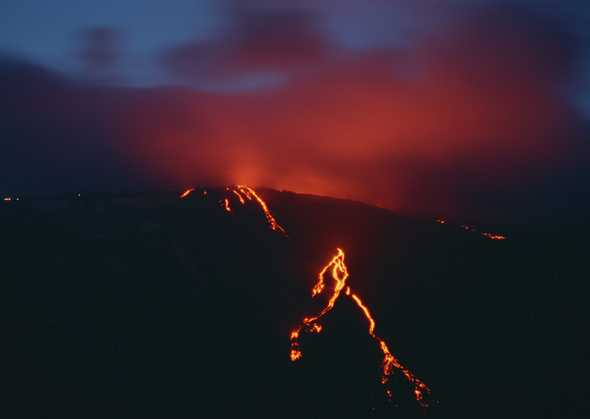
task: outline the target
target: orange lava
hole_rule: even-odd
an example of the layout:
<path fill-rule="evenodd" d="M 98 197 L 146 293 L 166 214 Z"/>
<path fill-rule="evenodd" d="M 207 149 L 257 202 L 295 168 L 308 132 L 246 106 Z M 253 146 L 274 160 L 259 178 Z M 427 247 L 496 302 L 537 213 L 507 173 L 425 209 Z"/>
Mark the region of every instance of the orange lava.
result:
<path fill-rule="evenodd" d="M 302 324 L 295 329 L 291 331 L 290 338 L 291 345 L 290 356 L 291 361 L 295 362 L 302 358 L 303 354 L 300 348 L 299 339 L 302 332 L 318 334 L 322 332 L 322 326 L 319 322 L 321 318 L 333 309 L 336 302 L 342 293 L 351 299 L 364 315 L 368 322 L 368 334 L 374 339 L 383 355 L 381 382 L 384 386 L 387 397 L 391 399 L 392 393 L 390 386 L 390 377 L 395 370 L 400 371 L 413 387 L 413 394 L 418 403 L 425 407 L 429 405 L 424 398 L 431 393 L 429 387 L 415 376 L 391 353 L 386 342 L 375 333 L 376 323 L 369 309 L 358 295 L 353 292 L 350 286 L 346 284 L 349 274 L 348 269 L 344 261 L 345 257 L 344 251 L 338 247 L 336 255 L 318 272 L 318 279 L 312 290 L 312 297 L 322 294 L 326 288 L 325 276 L 328 272 L 334 282 L 326 305 L 317 315 L 304 318 Z M 226 195 L 220 202 L 225 211 L 232 212 L 230 201 L 232 197 L 241 205 L 246 205 L 248 201 L 255 202 L 261 209 L 270 228 L 287 236 L 286 230 L 275 219 L 267 204 L 253 188 L 243 185 L 237 185 L 234 187 L 226 186 L 224 191 L 232 193 Z M 188 197 L 196 188 L 189 188 L 180 195 L 181 200 Z M 203 189 L 203 195 L 207 196 L 207 191 Z"/>
<path fill-rule="evenodd" d="M 248 200 L 254 200 L 258 203 L 262 210 L 269 225 L 273 231 L 278 231 L 285 235 L 287 234 L 286 231 L 276 220 L 269 209 L 268 205 L 266 203 L 256 192 L 253 188 L 243 185 L 236 185 L 237 189 L 234 189 L 238 196 L 242 197 L 243 194 Z"/>
<path fill-rule="evenodd" d="M 312 289 L 312 298 L 322 293 L 326 287 L 324 275 L 329 271 L 334 282 L 327 304 L 317 315 L 304 318 L 301 324 L 291 332 L 290 337 L 291 346 L 290 359 L 294 362 L 303 357 L 299 342 L 299 338 L 302 331 L 309 333 L 321 333 L 322 327 L 318 322 L 323 316 L 332 310 L 343 289 L 345 295 L 350 297 L 359 308 L 368 322 L 368 333 L 377 343 L 383 355 L 381 383 L 385 386 L 385 393 L 389 399 L 393 395 L 390 386 L 390 376 L 396 370 L 400 371 L 413 387 L 413 394 L 417 402 L 424 407 L 428 406 L 425 396 L 431 394 L 429 387 L 404 366 L 399 361 L 390 351 L 388 346 L 384 339 L 375 334 L 376 323 L 370 311 L 357 294 L 353 293 L 350 287 L 345 284 L 350 274 L 344 261 L 345 255 L 342 249 L 338 248 L 337 253 L 321 270 L 318 275 L 318 280 Z"/>
<path fill-rule="evenodd" d="M 279 232 L 286 236 L 287 236 L 287 232 L 277 221 L 270 210 L 268 205 L 258 193 L 251 187 L 244 185 L 236 185 L 235 187 L 227 186 L 223 189 L 227 192 L 232 194 L 226 194 L 219 202 L 224 210 L 227 212 L 232 212 L 231 202 L 230 198 L 238 199 L 237 200 L 241 206 L 246 205 L 248 200 L 257 204 L 262 211 L 268 224 L 273 231 Z M 195 191 L 195 188 L 188 188 L 179 195 L 180 199 L 185 199 Z M 207 196 L 207 190 L 202 190 L 203 197 Z"/>
<path fill-rule="evenodd" d="M 243 196 L 238 191 L 234 190 L 232 190 L 233 194 L 237 196 L 240 203 L 243 205 L 245 204 L 245 200 Z"/>
<path fill-rule="evenodd" d="M 459 226 L 467 232 L 476 233 L 487 239 L 492 240 L 498 241 L 507 240 L 507 236 L 498 233 L 488 232 L 480 232 L 477 227 L 472 225 L 463 224 Z M 440 224 L 445 224 L 446 220 L 440 218 L 435 221 Z"/>
<path fill-rule="evenodd" d="M 226 197 L 223 201 L 223 206 L 226 212 L 231 212 L 231 208 L 229 203 L 229 199 L 227 198 Z"/>
<path fill-rule="evenodd" d="M 481 235 L 491 240 L 506 240 L 507 238 L 506 236 L 499 234 L 496 233 L 482 232 Z"/>
<path fill-rule="evenodd" d="M 195 191 L 195 188 L 189 188 L 187 189 L 179 195 L 179 198 L 184 199 L 188 197 L 191 193 Z"/>

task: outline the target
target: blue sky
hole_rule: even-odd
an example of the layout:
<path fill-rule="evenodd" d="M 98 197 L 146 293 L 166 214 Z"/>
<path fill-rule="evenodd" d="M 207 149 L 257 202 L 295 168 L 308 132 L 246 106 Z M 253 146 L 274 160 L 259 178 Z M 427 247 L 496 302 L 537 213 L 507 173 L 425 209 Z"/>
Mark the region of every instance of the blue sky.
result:
<path fill-rule="evenodd" d="M 2 23 L 0 27 L 0 50 L 16 55 L 61 71 L 72 72 L 79 70 L 75 52 L 79 45 L 79 34 L 83 29 L 95 27 L 111 27 L 121 30 L 125 72 L 130 82 L 136 84 L 166 82 L 165 78 L 155 67 L 154 61 L 158 51 L 168 46 L 187 39 L 213 36 L 220 19 L 210 1 L 201 1 L 179 0 L 167 2 L 150 0 L 105 0 L 100 2 L 89 0 L 59 0 L 48 2 L 33 0 L 4 0 L 2 4 Z"/>

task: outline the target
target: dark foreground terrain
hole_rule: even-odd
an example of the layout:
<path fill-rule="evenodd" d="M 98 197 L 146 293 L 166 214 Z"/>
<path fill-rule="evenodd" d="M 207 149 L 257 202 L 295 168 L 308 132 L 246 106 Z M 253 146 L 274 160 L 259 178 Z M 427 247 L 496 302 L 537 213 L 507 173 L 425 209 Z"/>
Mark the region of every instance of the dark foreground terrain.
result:
<path fill-rule="evenodd" d="M 561 227 L 540 225 L 526 230 L 504 226 L 508 240 L 492 241 L 452 224 L 403 217 L 359 203 L 266 190 L 259 191 L 290 236 L 286 237 L 269 229 L 259 208 L 249 204 L 226 213 L 217 202 L 223 190 L 211 190 L 206 199 L 198 192 L 181 201 L 176 194 L 97 195 L 21 200 L 0 205 L 3 317 L 3 381 L 9 386 L 2 394 L 9 417 L 146 418 L 209 417 L 344 418 L 384 417 L 483 418 L 590 418 L 588 314 L 586 231 L 582 226 Z M 296 365 L 289 361 L 289 331 L 306 315 L 317 312 L 325 300 L 314 301 L 309 294 L 319 269 L 332 257 L 338 245 L 346 251 L 350 285 L 364 298 L 377 322 L 377 332 L 388 341 L 394 354 L 433 389 L 431 407 L 425 411 L 411 398 L 411 389 L 401 377 L 394 378 L 393 402 L 386 403 L 379 380 L 381 355 L 368 335 L 366 321 L 349 300 L 341 299 L 323 322 L 324 332 L 300 339 L 305 355 Z"/>

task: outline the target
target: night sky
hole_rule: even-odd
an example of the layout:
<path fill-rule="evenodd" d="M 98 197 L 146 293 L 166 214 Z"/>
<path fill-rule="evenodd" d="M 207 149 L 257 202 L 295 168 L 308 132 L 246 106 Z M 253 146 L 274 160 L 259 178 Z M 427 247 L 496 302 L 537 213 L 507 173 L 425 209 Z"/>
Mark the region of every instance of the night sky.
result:
<path fill-rule="evenodd" d="M 188 184 L 243 183 L 357 199 L 393 209 L 426 214 L 524 220 L 545 215 L 584 213 L 588 208 L 587 187 L 590 175 L 590 7 L 586 1 L 531 0 L 395 1 L 327 0 L 303 1 L 105 1 L 57 0 L 50 2 L 5 0 L 0 7 L 0 128 L 0 194 L 136 190 L 151 188 L 181 189 Z"/>

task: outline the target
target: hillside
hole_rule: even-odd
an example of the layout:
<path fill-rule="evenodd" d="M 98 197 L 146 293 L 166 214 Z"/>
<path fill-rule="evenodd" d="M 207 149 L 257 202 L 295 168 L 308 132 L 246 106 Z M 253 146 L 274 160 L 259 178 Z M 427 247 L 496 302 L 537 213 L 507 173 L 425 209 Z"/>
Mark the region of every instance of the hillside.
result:
<path fill-rule="evenodd" d="M 263 189 L 257 190 L 286 234 L 274 228 L 258 204 L 251 200 L 242 204 L 224 188 L 198 188 L 181 200 L 177 193 L 99 194 L 24 199 L 0 205 L 1 251 L 7 329 L 9 397 L 24 417 L 280 417 L 491 417 L 550 417 L 558 411 L 587 412 L 588 388 L 583 379 L 590 371 L 588 339 L 583 332 L 589 318 L 582 286 L 588 272 L 583 256 L 584 231 L 563 231 L 540 225 L 539 231 L 502 231 L 507 240 L 491 240 L 454 223 L 408 217 L 356 202 Z M 337 246 L 345 250 L 350 284 L 371 310 L 378 334 L 387 341 L 393 353 L 433 390 L 426 411 L 413 399 L 411 386 L 398 374 L 392 378 L 393 400 L 388 403 L 379 380 L 382 354 L 367 332 L 367 320 L 350 299 L 339 298 L 333 310 L 322 319 L 323 333 L 302 335 L 303 358 L 294 364 L 289 359 L 289 333 L 304 317 L 320 310 L 326 297 L 310 298 L 319 270 L 335 255 Z"/>

